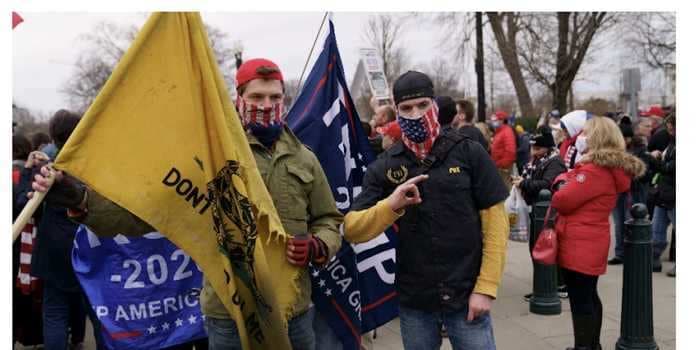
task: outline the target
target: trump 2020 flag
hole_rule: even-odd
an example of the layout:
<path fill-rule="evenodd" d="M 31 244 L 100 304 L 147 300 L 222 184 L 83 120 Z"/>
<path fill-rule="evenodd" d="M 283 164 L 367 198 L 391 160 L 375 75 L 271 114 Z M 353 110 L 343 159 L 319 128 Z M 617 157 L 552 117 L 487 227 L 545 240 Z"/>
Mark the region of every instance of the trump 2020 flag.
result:
<path fill-rule="evenodd" d="M 55 167 L 74 175 L 98 193 L 147 222 L 195 260 L 236 324 L 244 349 L 290 349 L 286 325 L 298 296 L 297 279 L 305 269 L 296 268 L 286 261 L 285 242 L 287 238 L 275 208 L 258 170 L 246 137 L 209 44 L 204 25 L 198 13 L 169 12 L 152 14 L 59 154 Z"/>
<path fill-rule="evenodd" d="M 329 30 L 323 49 L 306 81 L 299 97 L 290 110 L 287 117 L 288 123 L 299 139 L 313 150 L 321 164 L 334 194 L 337 208 L 344 213 L 349 210 L 354 199 L 362 190 L 362 180 L 367 166 L 374 158 L 349 92 L 336 42 L 333 22 L 329 20 Z M 359 349 L 361 335 L 397 317 L 398 313 L 398 302 L 394 286 L 396 233 L 391 228 L 370 242 L 354 245 L 344 241 L 340 250 L 324 270 L 311 269 L 313 289 L 312 299 L 342 342 L 345 349 Z"/>
<path fill-rule="evenodd" d="M 77 232 L 72 256 L 73 266 L 77 277 L 90 302 L 97 317 L 101 321 L 102 338 L 106 347 L 113 350 L 131 349 L 136 350 L 148 350 L 165 348 L 206 337 L 204 322 L 199 303 L 199 292 L 202 286 L 202 273 L 188 255 L 159 233 L 155 232 L 139 236 L 118 235 L 112 238 L 100 238 L 81 224 Z"/>

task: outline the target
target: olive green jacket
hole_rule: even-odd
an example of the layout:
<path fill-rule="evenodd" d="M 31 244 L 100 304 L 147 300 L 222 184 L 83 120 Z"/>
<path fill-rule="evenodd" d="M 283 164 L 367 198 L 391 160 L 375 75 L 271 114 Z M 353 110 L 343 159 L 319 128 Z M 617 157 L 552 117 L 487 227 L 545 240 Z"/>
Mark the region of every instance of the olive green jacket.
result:
<path fill-rule="evenodd" d="M 254 136 L 247 134 L 249 143 L 259 170 L 274 203 L 286 232 L 291 235 L 311 233 L 323 241 L 328 249 L 330 257 L 334 256 L 341 246 L 339 227 L 343 220 L 343 216 L 336 208 L 335 201 L 322 168 L 315 155 L 300 142 L 286 126 L 273 150 L 268 150 Z M 152 227 L 121 207 L 90 190 L 88 194 L 88 214 L 81 221 L 99 236 L 113 236 L 120 233 L 124 234 L 137 235 L 155 231 Z M 205 276 L 200 301 L 203 313 L 208 317 L 222 319 L 231 319 L 229 314 L 217 296 Z M 294 317 L 309 309 L 311 302 L 311 283 L 308 273 L 302 273 L 300 279 L 301 294 L 293 310 Z"/>

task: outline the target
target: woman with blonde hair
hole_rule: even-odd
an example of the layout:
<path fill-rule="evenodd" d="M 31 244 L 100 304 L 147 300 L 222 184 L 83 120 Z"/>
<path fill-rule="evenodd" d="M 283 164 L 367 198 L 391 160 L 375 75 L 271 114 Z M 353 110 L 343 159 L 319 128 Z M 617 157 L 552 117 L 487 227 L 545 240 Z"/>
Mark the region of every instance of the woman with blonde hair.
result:
<path fill-rule="evenodd" d="M 597 290 L 598 277 L 606 272 L 610 238 L 609 216 L 615 206 L 618 194 L 628 191 L 633 177 L 638 177 L 644 174 L 645 166 L 642 161 L 626 152 L 624 139 L 617 125 L 610 118 L 592 117 L 585 124 L 576 141 L 576 148 L 583 156 L 572 170 L 557 177 L 552 187 L 557 191 L 553 194 L 551 206 L 558 214 L 555 225 L 559 242 L 558 263 L 562 270 L 567 285 L 572 314 L 575 342 L 575 347 L 568 350 L 592 350 L 601 349 L 600 334 L 602 323 L 602 305 Z"/>

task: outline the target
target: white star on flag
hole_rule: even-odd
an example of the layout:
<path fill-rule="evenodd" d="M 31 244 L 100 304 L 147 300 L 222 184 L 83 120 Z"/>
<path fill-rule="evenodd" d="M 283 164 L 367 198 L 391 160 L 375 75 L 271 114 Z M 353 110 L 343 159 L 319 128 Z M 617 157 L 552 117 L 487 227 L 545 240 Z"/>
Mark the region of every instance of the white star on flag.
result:
<path fill-rule="evenodd" d="M 325 295 L 326 294 L 327 296 L 331 296 L 332 294 L 332 293 L 331 289 L 326 289 Z"/>
<path fill-rule="evenodd" d="M 169 323 L 166 322 L 161 325 L 163 330 L 168 330 L 170 327 Z"/>
<path fill-rule="evenodd" d="M 177 327 L 181 327 L 183 324 L 183 320 L 179 318 L 177 319 L 176 319 L 175 323 Z"/>
<path fill-rule="evenodd" d="M 196 323 L 197 317 L 196 317 L 193 315 L 191 315 L 188 319 L 190 323 L 190 324 L 194 324 Z"/>
<path fill-rule="evenodd" d="M 313 277 L 318 277 L 319 275 L 319 271 L 315 269 L 314 269 L 312 273 Z"/>
<path fill-rule="evenodd" d="M 157 329 L 152 325 L 150 325 L 152 326 L 147 329 L 149 333 L 149 334 L 153 334 L 155 333 Z"/>
<path fill-rule="evenodd" d="M 325 285 L 325 280 L 321 279 L 318 284 L 320 288 L 321 287 L 324 287 Z"/>

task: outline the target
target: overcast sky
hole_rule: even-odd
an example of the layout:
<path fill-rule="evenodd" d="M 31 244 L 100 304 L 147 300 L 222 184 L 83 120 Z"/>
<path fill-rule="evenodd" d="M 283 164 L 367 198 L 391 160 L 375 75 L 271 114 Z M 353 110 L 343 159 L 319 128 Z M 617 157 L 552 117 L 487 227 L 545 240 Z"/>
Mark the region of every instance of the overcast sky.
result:
<path fill-rule="evenodd" d="M 82 33 L 88 33 L 98 22 L 107 21 L 125 25 L 135 25 L 140 28 L 148 17 L 148 13 L 32 13 L 26 12 L 21 14 L 25 21 L 12 32 L 13 50 L 13 98 L 15 102 L 34 111 L 51 112 L 67 106 L 67 98 L 59 90 L 71 74 L 74 62 L 86 45 L 79 37 Z M 297 78 L 301 73 L 314 37 L 323 17 L 323 12 L 296 13 L 212 13 L 202 12 L 203 20 L 227 33 L 231 44 L 236 40 L 242 42 L 244 49 L 244 58 L 267 57 L 278 63 L 287 78 Z M 367 46 L 364 35 L 365 24 L 372 13 L 363 12 L 337 12 L 333 14 L 338 44 L 348 80 L 352 79 L 359 56 L 359 49 Z M 402 44 L 408 50 L 411 66 L 426 64 L 439 54 L 452 58 L 452 52 L 446 52 L 440 27 L 424 20 L 409 22 L 402 34 Z M 607 94 L 617 89 L 618 79 L 615 71 L 620 63 L 614 51 L 606 51 L 605 55 L 589 73 L 585 82 L 577 83 L 576 90 L 589 93 L 599 91 Z M 471 64 L 466 71 L 473 72 Z M 317 48 L 323 44 L 320 39 Z M 222 72 L 229 75 L 234 72 Z"/>

